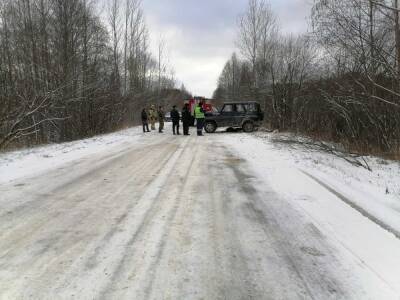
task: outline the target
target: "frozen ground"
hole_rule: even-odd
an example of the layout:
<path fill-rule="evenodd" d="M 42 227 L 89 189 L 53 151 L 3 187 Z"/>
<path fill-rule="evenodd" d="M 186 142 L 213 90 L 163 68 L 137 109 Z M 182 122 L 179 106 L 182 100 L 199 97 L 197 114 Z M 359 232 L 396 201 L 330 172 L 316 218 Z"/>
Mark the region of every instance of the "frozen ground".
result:
<path fill-rule="evenodd" d="M 363 157 L 372 171 L 362 167 L 358 167 L 337 156 L 297 142 L 305 139 L 297 138 L 289 134 L 273 133 L 265 133 L 259 132 L 252 137 L 246 136 L 241 136 L 238 144 L 236 138 L 232 143 L 240 147 L 241 153 L 249 153 L 249 157 L 257 156 L 258 160 L 268 163 L 273 161 L 289 168 L 289 174 L 294 169 L 300 170 L 316 180 L 327 188 L 335 191 L 339 197 L 352 204 L 357 209 L 383 226 L 400 238 L 400 162 L 386 160 L 374 157 Z M 277 168 L 282 170 L 272 180 L 285 184 L 285 169 Z"/>
<path fill-rule="evenodd" d="M 24 177 L 31 176 L 45 172 L 51 169 L 77 160 L 86 156 L 89 156 L 97 153 L 115 151 L 115 147 L 121 146 L 125 147 L 130 143 L 135 142 L 140 136 L 141 128 L 136 127 L 110 134 L 73 142 L 33 148 L 5 153 L 0 153 L 0 183 L 3 183 Z"/>
<path fill-rule="evenodd" d="M 0 159 L 0 299 L 316 299 L 400 299 L 400 241 L 393 233 L 398 227 L 398 191 L 396 187 L 399 167 L 395 164 L 371 163 L 372 168 L 379 171 L 379 175 L 355 167 L 321 152 L 310 152 L 297 146 L 274 142 L 276 136 L 265 134 L 254 135 L 219 133 L 201 138 L 152 133 L 143 136 L 138 128 L 95 139 L 26 151 L 3 154 Z"/>

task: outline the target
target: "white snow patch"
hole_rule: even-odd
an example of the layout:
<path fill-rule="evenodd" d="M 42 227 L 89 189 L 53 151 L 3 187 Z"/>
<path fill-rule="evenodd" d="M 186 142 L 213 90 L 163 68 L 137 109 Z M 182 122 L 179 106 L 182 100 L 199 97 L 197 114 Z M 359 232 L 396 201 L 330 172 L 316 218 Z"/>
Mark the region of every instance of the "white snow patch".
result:
<path fill-rule="evenodd" d="M 374 157 L 366 157 L 364 158 L 372 170 L 372 172 L 364 168 L 355 166 L 351 164 L 343 159 L 331 154 L 321 151 L 316 151 L 304 146 L 297 144 L 286 144 L 272 143 L 271 139 L 276 140 L 280 138 L 279 134 L 275 134 L 257 133 L 256 137 L 262 140 L 272 146 L 274 150 L 278 152 L 280 157 L 293 166 L 308 173 L 317 178 L 324 183 L 379 220 L 400 232 L 400 162 L 392 161 Z"/>
<path fill-rule="evenodd" d="M 140 126 L 113 133 L 82 140 L 66 143 L 49 145 L 3 153 L 0 153 L 0 184 L 27 177 L 30 177 L 47 171 L 94 154 L 105 152 L 110 148 L 114 148 L 131 143 L 137 142 L 142 135 L 142 130 Z"/>
<path fill-rule="evenodd" d="M 379 278 L 387 291 L 391 291 L 400 296 L 400 240 L 392 234 L 348 205 L 327 189 L 303 173 L 304 171 L 314 176 L 380 221 L 400 232 L 400 194 L 399 183 L 400 167 L 398 163 L 371 157 L 367 159 L 373 171 L 357 167 L 334 155 L 320 151 L 312 151 L 300 145 L 273 142 L 279 134 L 258 133 L 254 135 L 237 134 L 224 136 L 224 140 L 240 157 L 246 157 L 249 164 L 258 176 L 266 182 L 280 195 L 304 212 L 321 231 L 325 233 L 332 243 L 340 246 L 343 257 L 350 257 Z M 370 278 L 361 273 L 365 285 L 376 289 L 378 297 L 383 287 L 378 287 L 370 282 Z M 386 195 L 386 188 L 393 192 Z"/>

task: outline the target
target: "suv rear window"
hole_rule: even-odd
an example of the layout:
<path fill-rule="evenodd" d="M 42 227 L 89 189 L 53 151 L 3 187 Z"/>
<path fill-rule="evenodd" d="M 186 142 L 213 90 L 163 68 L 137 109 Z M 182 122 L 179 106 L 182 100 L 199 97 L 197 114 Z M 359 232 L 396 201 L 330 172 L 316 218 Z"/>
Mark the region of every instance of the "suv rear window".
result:
<path fill-rule="evenodd" d="M 246 107 L 247 111 L 252 112 L 258 112 L 257 105 L 254 103 L 250 103 L 246 104 Z"/>
<path fill-rule="evenodd" d="M 233 106 L 232 104 L 228 104 L 224 106 L 223 111 L 224 112 L 233 112 Z"/>
<path fill-rule="evenodd" d="M 246 111 L 245 106 L 242 104 L 236 104 L 236 112 L 243 113 L 247 112 Z"/>

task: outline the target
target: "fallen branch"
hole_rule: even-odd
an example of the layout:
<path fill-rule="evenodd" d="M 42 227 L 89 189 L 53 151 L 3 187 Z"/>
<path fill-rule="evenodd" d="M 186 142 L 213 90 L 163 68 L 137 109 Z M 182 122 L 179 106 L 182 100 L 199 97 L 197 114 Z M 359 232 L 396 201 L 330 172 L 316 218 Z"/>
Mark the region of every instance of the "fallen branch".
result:
<path fill-rule="evenodd" d="M 335 147 L 331 144 L 327 144 L 321 141 L 316 142 L 310 140 L 306 141 L 302 141 L 298 139 L 289 139 L 291 138 L 285 139 L 273 138 L 272 140 L 275 142 L 281 142 L 293 144 L 297 144 L 307 148 L 313 151 L 322 151 L 333 155 L 355 166 L 360 167 L 372 172 L 372 170 L 367 161 L 366 161 L 364 156 L 354 153 L 350 153 L 339 149 Z"/>

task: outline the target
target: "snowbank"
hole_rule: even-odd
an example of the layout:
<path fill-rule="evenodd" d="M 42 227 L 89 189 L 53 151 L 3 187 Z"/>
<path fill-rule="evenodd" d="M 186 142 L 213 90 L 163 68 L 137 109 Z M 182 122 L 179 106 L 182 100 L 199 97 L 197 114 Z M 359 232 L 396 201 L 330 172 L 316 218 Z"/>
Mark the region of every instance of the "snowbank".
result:
<path fill-rule="evenodd" d="M 263 182 L 269 186 L 259 186 L 260 189 L 273 189 L 312 221 L 334 245 L 341 245 L 340 255 L 358 261 L 358 263 L 381 277 L 389 289 L 400 293 L 400 255 L 398 251 L 400 244 L 400 195 L 399 191 L 400 167 L 398 163 L 371 157 L 366 159 L 373 172 L 357 167 L 334 155 L 320 151 L 309 149 L 296 143 L 291 143 L 280 134 L 258 133 L 254 135 L 238 134 L 223 137 L 225 142 L 235 154 L 246 158 L 249 165 Z M 369 286 L 369 279 L 364 276 L 364 285 Z M 279 142 L 282 137 L 285 141 Z"/>
<path fill-rule="evenodd" d="M 25 177 L 33 176 L 61 166 L 65 164 L 94 154 L 103 152 L 110 147 L 116 147 L 137 141 L 141 134 L 141 127 L 136 127 L 114 133 L 98 136 L 92 138 L 66 143 L 49 145 L 33 148 L 4 153 L 0 153 L 0 184 Z"/>
<path fill-rule="evenodd" d="M 383 222 L 400 232 L 400 163 L 373 157 L 364 157 L 372 171 L 356 166 L 341 158 L 327 152 L 315 150 L 296 142 L 295 137 L 279 133 L 266 133 L 260 132 L 253 135 L 241 135 L 239 144 L 230 141 L 240 147 L 240 151 L 245 151 L 249 157 L 260 161 L 266 159 L 269 164 L 275 163 L 279 169 L 285 166 L 291 169 L 296 168 L 316 178 L 327 186 Z M 272 178 L 277 182 L 281 181 L 285 185 L 285 172 L 278 172 L 276 176 L 282 175 L 282 178 Z"/>

